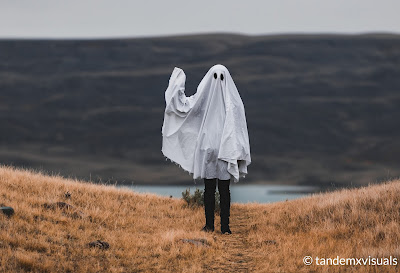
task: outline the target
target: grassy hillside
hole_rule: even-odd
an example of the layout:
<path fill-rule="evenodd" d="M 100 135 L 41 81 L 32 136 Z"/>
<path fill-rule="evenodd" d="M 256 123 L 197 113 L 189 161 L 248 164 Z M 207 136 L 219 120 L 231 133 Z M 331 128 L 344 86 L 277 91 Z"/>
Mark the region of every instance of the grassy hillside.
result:
<path fill-rule="evenodd" d="M 175 66 L 183 68 L 187 75 L 186 94 L 192 95 L 201 79 L 212 65 L 219 63 L 228 66 L 245 104 L 253 162 L 249 169 L 246 182 L 269 182 L 298 184 L 345 185 L 387 180 L 400 175 L 399 165 L 400 129 L 394 121 L 400 120 L 400 35 L 299 35 L 249 36 L 216 34 L 206 35 L 135 39 L 95 40 L 0 40 L 0 162 L 17 166 L 33 167 L 87 180 L 116 180 L 120 183 L 192 183 L 190 177 L 164 159 L 161 153 L 161 129 L 164 111 L 164 94 L 170 74 Z"/>
<path fill-rule="evenodd" d="M 204 209 L 186 209 L 183 200 L 133 192 L 110 187 L 80 182 L 2 166 L 0 170 L 0 203 L 13 207 L 16 213 L 10 218 L 0 214 L 0 271 L 7 272 L 225 272 L 399 272 L 399 266 L 307 266 L 302 263 L 304 255 L 334 258 L 338 256 L 346 258 L 393 257 L 400 258 L 400 233 L 399 229 L 400 215 L 400 181 L 394 181 L 379 185 L 350 190 L 345 190 L 289 201 L 270 204 L 231 204 L 231 225 L 232 235 L 222 235 L 217 232 L 211 233 L 200 233 L 204 220 Z M 109 243 L 109 249 L 90 248 L 88 242 L 102 240 Z M 66 202 L 74 208 L 50 208 L 56 202 Z M 206 240 L 205 246 L 185 242 L 180 239 Z M 66 191 L 71 194 L 70 199 L 65 196 Z M 217 216 L 216 223 L 220 224 Z"/>

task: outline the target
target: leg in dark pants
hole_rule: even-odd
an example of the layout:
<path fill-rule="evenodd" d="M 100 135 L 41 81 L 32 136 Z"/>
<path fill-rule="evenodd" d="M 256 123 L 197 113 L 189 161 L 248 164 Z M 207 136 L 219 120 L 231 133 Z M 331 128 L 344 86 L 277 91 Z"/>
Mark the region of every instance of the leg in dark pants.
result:
<path fill-rule="evenodd" d="M 205 186 L 204 197 L 205 214 L 206 220 L 206 224 L 203 228 L 202 230 L 205 231 L 214 231 L 214 221 L 215 201 L 216 180 L 217 179 L 204 179 Z"/>
<path fill-rule="evenodd" d="M 221 212 L 220 210 L 221 224 L 221 230 L 222 234 L 226 233 L 227 231 L 230 235 L 231 233 L 229 226 L 230 208 L 231 199 L 230 196 L 230 192 L 229 188 L 230 184 L 230 180 L 219 180 L 218 183 L 218 189 L 220 196 L 220 204 Z"/>

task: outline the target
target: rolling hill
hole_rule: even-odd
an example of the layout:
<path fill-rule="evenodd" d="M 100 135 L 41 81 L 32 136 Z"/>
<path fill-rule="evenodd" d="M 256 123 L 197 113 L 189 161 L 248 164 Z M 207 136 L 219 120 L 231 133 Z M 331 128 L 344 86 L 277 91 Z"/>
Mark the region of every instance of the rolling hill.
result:
<path fill-rule="evenodd" d="M 165 159 L 161 152 L 161 131 L 164 109 L 164 92 L 174 66 L 182 67 L 187 75 L 186 94 L 192 95 L 201 79 L 212 65 L 222 63 L 230 70 L 245 105 L 253 161 L 244 183 L 277 183 L 331 186 L 357 185 L 382 181 L 399 176 L 400 128 L 398 122 L 400 114 L 400 36 L 387 34 L 350 35 L 302 35 L 246 36 L 225 34 L 201 35 L 155 38 L 100 40 L 0 40 L 0 162 L 17 166 L 30 167 L 77 178 L 123 183 L 165 183 L 172 184 L 193 183 L 191 177 Z"/>
<path fill-rule="evenodd" d="M 204 224 L 204 207 L 189 208 L 184 200 L 134 192 L 124 189 L 50 176 L 35 172 L 0 166 L 0 206 L 6 205 L 14 208 L 15 214 L 9 218 L 0 211 L 0 272 L 190 272 L 398 272 L 400 252 L 399 246 L 400 196 L 399 180 L 352 190 L 344 189 L 329 193 L 315 195 L 295 200 L 264 204 L 250 203 L 246 204 L 232 203 L 231 208 L 230 224 L 232 235 L 222 235 L 219 231 L 220 220 L 217 213 L 215 223 L 216 230 L 212 233 L 205 233 L 200 230 Z M 350 260 L 348 265 L 330 265 L 317 264 L 317 257 L 329 261 L 338 257 L 344 259 L 360 259 L 368 265 L 357 264 Z M 303 260 L 306 255 L 314 259 L 312 265 L 305 265 Z"/>

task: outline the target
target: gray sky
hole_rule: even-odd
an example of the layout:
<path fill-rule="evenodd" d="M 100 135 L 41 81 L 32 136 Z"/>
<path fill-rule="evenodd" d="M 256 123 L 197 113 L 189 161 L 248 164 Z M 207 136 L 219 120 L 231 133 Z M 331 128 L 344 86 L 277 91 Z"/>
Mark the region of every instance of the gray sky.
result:
<path fill-rule="evenodd" d="M 215 32 L 229 32 L 249 34 L 306 33 L 344 33 L 389 32 L 400 33 L 400 0 L 266 0 L 262 1 L 250 0 L 208 0 L 192 1 L 170 0 L 158 1 L 144 0 L 138 1 L 128 0 L 0 0 L 0 38 L 13 37 L 58 38 L 134 37 Z"/>

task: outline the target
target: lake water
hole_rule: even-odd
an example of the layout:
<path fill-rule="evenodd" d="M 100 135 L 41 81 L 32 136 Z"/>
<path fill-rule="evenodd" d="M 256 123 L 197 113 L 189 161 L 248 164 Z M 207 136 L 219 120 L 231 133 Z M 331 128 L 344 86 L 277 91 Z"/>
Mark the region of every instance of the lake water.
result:
<path fill-rule="evenodd" d="M 294 199 L 306 196 L 318 190 L 316 187 L 304 186 L 271 185 L 231 185 L 230 187 L 231 197 L 231 202 L 244 203 L 253 202 L 264 203 L 268 203 L 287 200 Z M 204 191 L 204 185 L 200 184 L 199 185 L 189 186 L 180 186 L 176 185 L 170 186 L 136 185 L 130 186 L 120 186 L 125 187 L 137 192 L 144 193 L 153 193 L 165 196 L 172 196 L 176 198 L 182 198 L 182 192 L 189 188 L 192 195 L 197 188 Z"/>

